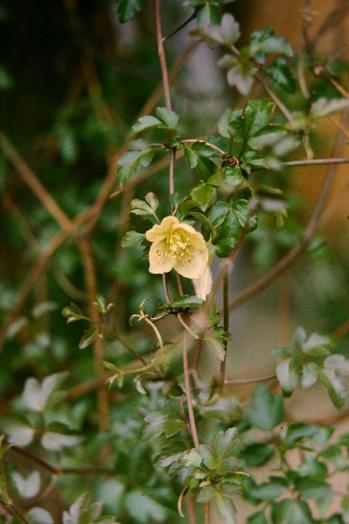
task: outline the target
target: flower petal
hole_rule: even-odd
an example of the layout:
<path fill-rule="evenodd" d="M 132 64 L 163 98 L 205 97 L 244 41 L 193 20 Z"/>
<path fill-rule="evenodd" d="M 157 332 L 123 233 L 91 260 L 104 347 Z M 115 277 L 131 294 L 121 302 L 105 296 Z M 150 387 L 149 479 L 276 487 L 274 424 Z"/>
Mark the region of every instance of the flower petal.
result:
<path fill-rule="evenodd" d="M 170 230 L 176 225 L 180 223 L 177 218 L 173 216 L 168 216 L 163 219 L 160 225 L 155 225 L 149 230 L 145 234 L 146 239 L 151 242 L 159 242 L 168 236 Z"/>
<path fill-rule="evenodd" d="M 206 246 L 204 250 L 191 249 L 184 257 L 179 260 L 175 260 L 174 268 L 179 274 L 187 278 L 195 279 L 200 277 L 204 271 L 208 261 L 208 252 Z"/>
<path fill-rule="evenodd" d="M 167 255 L 165 242 L 154 242 L 151 247 L 149 253 L 149 260 L 150 264 L 149 268 L 149 272 L 155 274 L 161 274 L 169 272 L 173 268 L 174 264 L 174 260 Z"/>
<path fill-rule="evenodd" d="M 196 279 L 193 279 L 193 282 L 195 290 L 196 296 L 204 300 L 206 300 L 206 299 L 210 292 L 212 287 L 212 275 L 209 266 L 206 266 L 201 276 Z"/>

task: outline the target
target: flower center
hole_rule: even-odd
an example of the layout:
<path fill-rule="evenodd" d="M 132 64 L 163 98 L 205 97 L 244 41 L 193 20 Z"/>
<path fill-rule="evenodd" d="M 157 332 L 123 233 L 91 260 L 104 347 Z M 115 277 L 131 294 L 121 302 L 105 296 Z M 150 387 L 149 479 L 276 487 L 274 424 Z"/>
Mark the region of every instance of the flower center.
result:
<path fill-rule="evenodd" d="M 187 257 L 190 251 L 190 244 L 188 236 L 179 231 L 171 232 L 168 236 L 166 240 L 166 251 L 168 256 L 177 260 L 181 260 Z"/>

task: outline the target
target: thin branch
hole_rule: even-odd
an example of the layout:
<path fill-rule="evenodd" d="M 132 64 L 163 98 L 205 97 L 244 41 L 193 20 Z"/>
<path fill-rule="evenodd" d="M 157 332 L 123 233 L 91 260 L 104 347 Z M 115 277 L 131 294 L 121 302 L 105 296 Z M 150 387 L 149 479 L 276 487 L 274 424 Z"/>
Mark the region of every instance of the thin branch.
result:
<path fill-rule="evenodd" d="M 294 119 L 292 115 L 288 109 L 283 103 L 273 90 L 270 87 L 260 74 L 258 72 L 254 74 L 256 78 L 262 86 L 263 88 L 276 105 L 279 109 L 281 112 L 290 123 L 294 123 Z"/>
<path fill-rule="evenodd" d="M 304 167 L 320 165 L 331 165 L 348 164 L 349 162 L 349 158 L 318 158 L 320 159 L 298 160 L 291 161 L 285 162 L 283 162 L 283 165 L 287 167 L 297 167 L 302 166 Z"/>
<path fill-rule="evenodd" d="M 97 287 L 96 272 L 92 254 L 91 243 L 86 239 L 82 239 L 79 243 L 82 263 L 84 270 L 88 297 L 89 315 L 94 324 L 98 327 L 100 323 L 99 313 L 94 302 L 95 302 L 97 294 Z M 98 406 L 99 426 L 101 430 L 106 430 L 109 426 L 109 405 L 108 392 L 103 382 L 99 385 L 97 394 L 98 400 Z M 96 336 L 93 343 L 94 360 L 97 377 L 101 379 L 105 379 L 103 342 L 100 336 Z"/>
<path fill-rule="evenodd" d="M 185 393 L 188 411 L 189 419 L 189 423 L 192 437 L 195 447 L 198 448 L 200 444 L 199 442 L 194 413 L 192 400 L 191 393 L 189 371 L 188 356 L 188 352 L 186 336 L 184 334 L 183 339 L 183 367 L 184 377 Z"/>
<path fill-rule="evenodd" d="M 130 346 L 117 334 L 115 332 L 113 336 L 124 346 L 125 350 L 126 349 L 137 359 L 145 366 L 149 365 L 148 364 L 148 362 Z"/>
<path fill-rule="evenodd" d="M 163 90 L 164 94 L 166 107 L 168 110 L 172 110 L 172 104 L 170 90 L 169 78 L 165 52 L 164 47 L 164 42 L 162 34 L 161 22 L 160 7 L 160 0 L 155 0 L 155 13 L 156 33 L 157 45 L 161 71 L 162 75 Z"/>
<path fill-rule="evenodd" d="M 64 230 L 70 233 L 74 230 L 74 223 L 62 210 L 25 162 L 3 133 L 0 133 L 0 146 L 5 156 L 15 168 L 17 172 L 48 211 L 62 228 Z"/>
<path fill-rule="evenodd" d="M 210 524 L 209 506 L 209 502 L 205 502 L 204 505 L 204 524 Z"/>
<path fill-rule="evenodd" d="M 164 42 L 174 36 L 181 30 L 188 25 L 191 21 L 195 19 L 197 12 L 197 10 L 194 10 L 192 14 L 183 22 L 175 29 L 167 35 L 162 39 L 163 41 Z"/>
<path fill-rule="evenodd" d="M 223 324 L 225 335 L 223 344 L 224 354 L 224 358 L 221 364 L 221 382 L 223 386 L 225 384 L 226 368 L 228 352 L 228 338 L 227 338 L 229 331 L 230 326 L 229 325 L 230 316 L 229 311 L 229 273 L 230 272 L 226 271 L 223 278 Z"/>
<path fill-rule="evenodd" d="M 345 335 L 349 332 L 349 319 L 347 320 L 336 328 L 333 332 L 332 334 L 337 338 L 340 338 Z"/>
<path fill-rule="evenodd" d="M 273 374 L 269 374 L 269 375 L 258 377 L 251 378 L 233 379 L 228 379 L 224 381 L 224 384 L 235 385 L 244 385 L 270 381 L 275 379 L 277 375 Z"/>
<path fill-rule="evenodd" d="M 53 475 L 69 474 L 84 475 L 90 475 L 103 474 L 110 475 L 115 474 L 114 470 L 102 467 L 96 467 L 70 468 L 71 467 L 66 468 L 58 466 L 54 466 L 42 459 L 38 456 L 34 454 L 23 448 L 16 446 L 11 445 L 8 451 L 12 451 L 28 459 L 36 464 L 48 472 Z"/>

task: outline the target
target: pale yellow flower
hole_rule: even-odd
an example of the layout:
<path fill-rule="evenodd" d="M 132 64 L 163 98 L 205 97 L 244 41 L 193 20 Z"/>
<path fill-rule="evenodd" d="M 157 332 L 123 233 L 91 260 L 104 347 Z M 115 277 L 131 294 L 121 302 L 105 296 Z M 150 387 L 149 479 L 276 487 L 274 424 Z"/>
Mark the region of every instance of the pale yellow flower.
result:
<path fill-rule="evenodd" d="M 192 279 L 198 279 L 206 270 L 208 263 L 208 250 L 203 236 L 191 226 L 180 222 L 175 216 L 168 216 L 162 220 L 161 225 L 155 225 L 149 230 L 145 234 L 146 239 L 152 243 L 149 254 L 149 258 L 150 264 L 149 271 L 154 274 L 159 274 L 166 273 L 174 269 L 182 276 Z"/>

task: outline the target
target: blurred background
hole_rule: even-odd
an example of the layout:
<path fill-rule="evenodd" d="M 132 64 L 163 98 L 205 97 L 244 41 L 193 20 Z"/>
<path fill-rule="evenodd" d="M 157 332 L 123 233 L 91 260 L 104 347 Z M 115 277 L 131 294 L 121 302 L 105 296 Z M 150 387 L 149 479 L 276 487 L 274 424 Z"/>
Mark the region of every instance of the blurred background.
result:
<path fill-rule="evenodd" d="M 109 196 L 117 189 L 116 152 L 126 139 L 131 125 L 161 81 L 155 38 L 152 2 L 145 1 L 145 10 L 129 24 L 118 23 L 115 3 L 111 0 L 35 0 L 29 1 L 14 0 L 0 3 L 0 78 L 2 150 L 0 164 L 1 207 L 0 313 L 2 349 L 0 355 L 0 421 L 11 415 L 14 403 L 29 376 L 42 377 L 68 368 L 75 412 L 89 412 L 87 426 L 99 423 L 94 390 L 77 399 L 75 387 L 96 378 L 96 363 L 89 349 L 80 352 L 81 325 L 68 326 L 60 311 L 72 301 L 85 310 L 97 290 L 115 305 L 111 326 L 140 351 L 146 351 L 148 342 L 138 329 L 131 332 L 127 320 L 145 297 L 151 295 L 154 302 L 162 297 L 161 281 L 150 274 L 137 246 L 127 250 L 121 248 L 121 239 L 130 226 L 129 209 L 131 199 L 153 191 L 161 196 L 167 191 L 166 169 L 161 169 L 152 176 L 138 177 L 121 196 Z M 332 332 L 349 319 L 349 169 L 344 166 L 337 169 L 334 187 L 317 234 L 309 248 L 285 274 L 260 294 L 232 312 L 228 374 L 233 378 L 260 376 L 273 372 L 274 350 L 289 343 L 296 327 L 300 325 L 308 331 Z M 226 8 L 240 21 L 243 45 L 252 31 L 268 26 L 284 36 L 297 48 L 301 43 L 303 20 L 308 19 L 310 35 L 318 35 L 317 55 L 323 61 L 337 52 L 343 60 L 349 57 L 349 2 L 284 0 L 237 0 Z M 217 52 L 203 44 L 193 47 L 188 32 L 190 26 L 169 40 L 167 47 L 169 66 L 177 72 L 173 85 L 174 108 L 181 117 L 188 136 L 197 136 L 214 130 L 225 106 L 241 103 L 241 98 L 226 86 L 224 73 L 216 67 Z M 271 233 L 267 222 L 252 235 L 238 258 L 231 282 L 231 294 L 236 294 L 275 263 L 299 238 L 316 199 L 326 170 L 321 166 L 284 172 L 280 185 L 285 191 L 289 215 L 285 228 Z M 325 393 L 313 387 L 302 399 L 296 395 L 288 401 L 289 416 L 320 420 L 332 417 L 334 411 Z M 337 128 L 328 120 L 313 139 L 315 156 L 331 157 Z M 163 27 L 167 34 L 188 15 L 180 1 L 162 1 Z M 117 506 L 117 495 L 111 500 L 107 493 L 119 493 L 121 488 L 117 480 L 108 480 L 109 486 L 94 479 L 94 488 L 110 511 Z M 180 193 L 184 196 L 196 174 L 179 161 L 176 166 L 176 178 Z M 117 340 L 110 340 L 104 348 L 104 357 L 127 361 L 125 350 Z M 72 226 L 72 221 L 87 211 L 89 231 L 82 234 L 82 228 Z M 229 388 L 225 394 L 248 399 L 251 387 Z M 113 393 L 111 410 L 121 412 L 123 393 Z M 339 339 L 339 352 L 349 355 L 347 334 Z M 80 487 L 73 480 L 65 488 L 68 500 Z M 337 6 L 339 10 L 324 27 L 325 16 Z M 31 189 L 36 180 L 40 181 L 48 193 Z M 58 203 L 60 210 L 53 210 L 49 195 Z M 349 156 L 347 145 L 338 156 Z M 95 280 L 91 282 L 91 263 L 95 270 Z M 115 432 L 124 424 L 117 420 Z M 274 181 L 281 175 L 270 175 Z"/>

